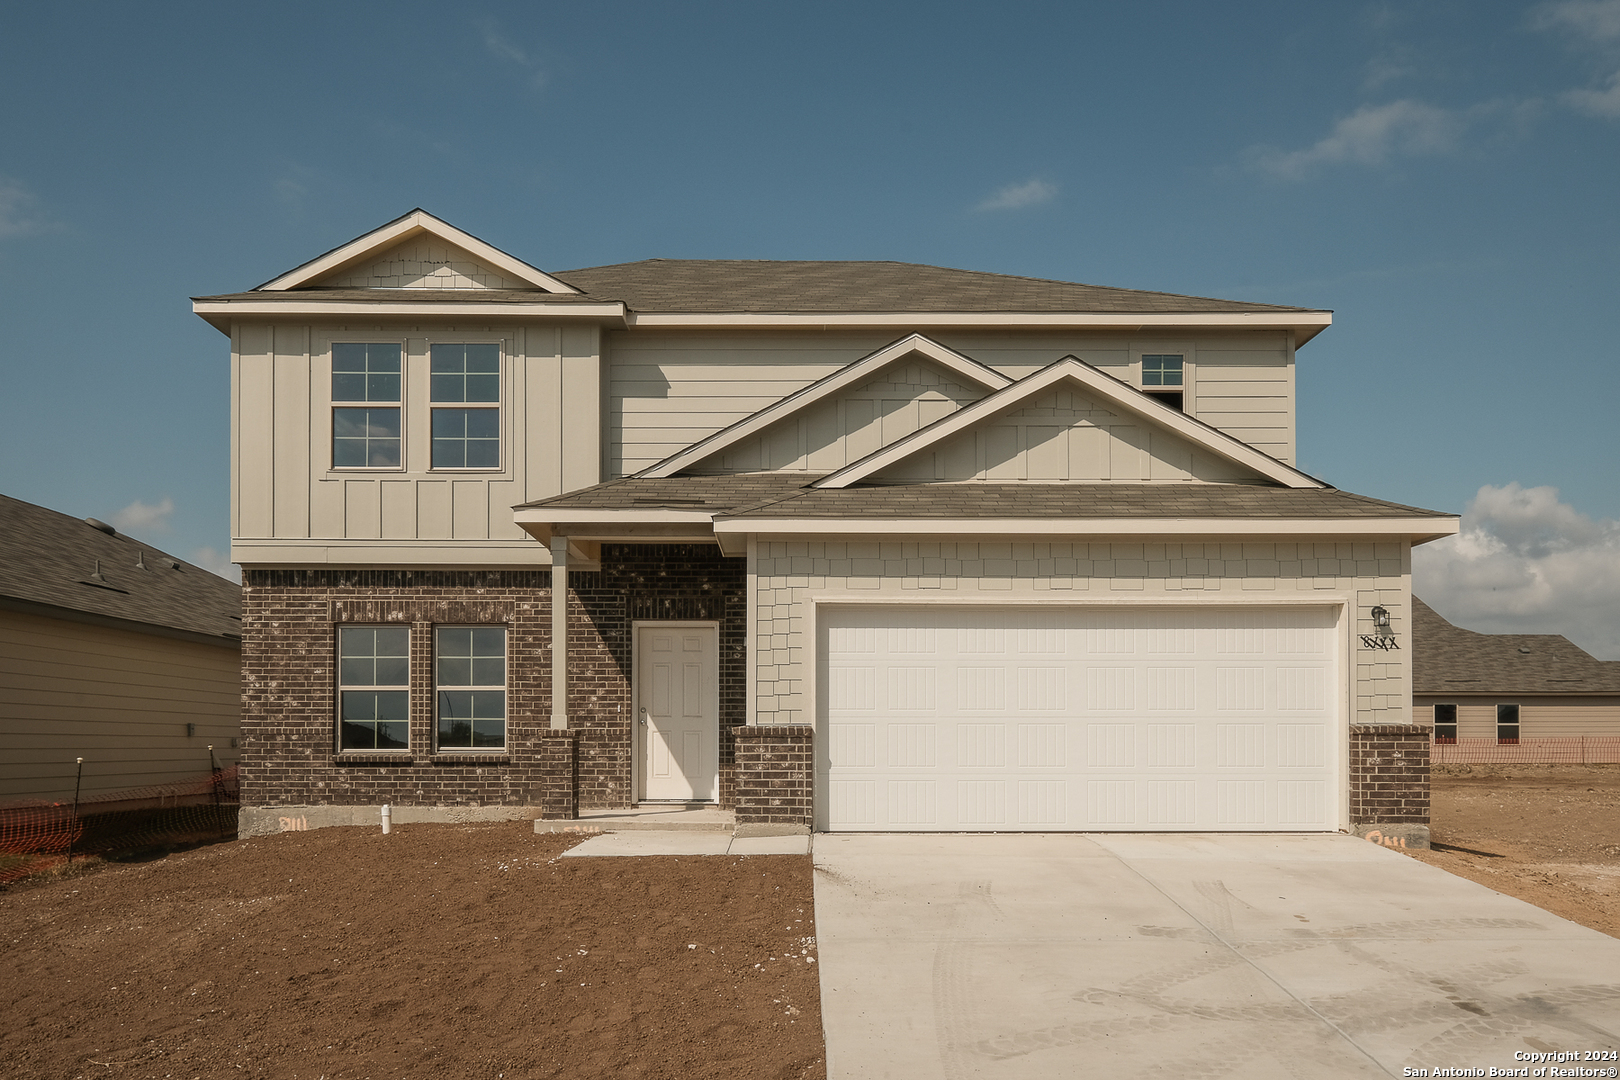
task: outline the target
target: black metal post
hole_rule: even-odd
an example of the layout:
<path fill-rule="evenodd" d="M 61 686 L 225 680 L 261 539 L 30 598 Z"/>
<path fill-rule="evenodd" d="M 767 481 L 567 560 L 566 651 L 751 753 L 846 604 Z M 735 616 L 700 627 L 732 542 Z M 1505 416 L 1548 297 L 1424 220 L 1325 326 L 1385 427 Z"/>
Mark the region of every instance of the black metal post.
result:
<path fill-rule="evenodd" d="M 74 854 L 73 848 L 78 832 L 78 811 L 82 781 L 82 768 L 84 759 L 79 756 L 76 760 L 77 765 L 75 791 L 72 814 L 72 819 L 68 852 L 68 861 L 70 865 Z"/>

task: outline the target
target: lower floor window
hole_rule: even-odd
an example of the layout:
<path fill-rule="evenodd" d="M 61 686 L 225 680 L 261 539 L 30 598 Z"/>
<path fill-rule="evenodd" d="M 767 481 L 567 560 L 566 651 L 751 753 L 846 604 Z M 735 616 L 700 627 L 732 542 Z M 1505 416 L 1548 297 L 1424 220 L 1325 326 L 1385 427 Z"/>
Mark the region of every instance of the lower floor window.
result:
<path fill-rule="evenodd" d="M 1438 703 L 1433 706 L 1434 710 L 1434 726 L 1433 735 L 1435 743 L 1455 743 L 1457 738 L 1457 704 Z"/>
<path fill-rule="evenodd" d="M 1497 739 L 1499 743 L 1518 743 L 1520 738 L 1520 708 L 1518 704 L 1497 704 Z"/>
<path fill-rule="evenodd" d="M 442 749 L 499 749 L 506 745 L 506 628 L 480 626 L 476 627 L 439 627 L 435 629 L 435 679 L 438 747 Z"/>
<path fill-rule="evenodd" d="M 340 628 L 338 636 L 339 708 L 339 750 L 403 750 L 409 747 L 409 628 L 401 627 L 354 626 Z"/>

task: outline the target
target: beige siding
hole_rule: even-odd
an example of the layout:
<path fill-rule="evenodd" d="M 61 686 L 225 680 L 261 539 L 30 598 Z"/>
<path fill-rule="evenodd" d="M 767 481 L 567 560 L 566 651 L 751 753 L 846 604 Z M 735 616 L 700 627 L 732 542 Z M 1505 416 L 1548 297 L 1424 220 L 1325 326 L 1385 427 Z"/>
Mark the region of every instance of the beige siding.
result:
<path fill-rule="evenodd" d="M 230 745 L 240 732 L 240 652 L 234 649 L 0 610 L 0 800 L 72 798 L 76 757 L 84 757 L 84 797 L 207 776 L 210 744 L 221 767 L 236 763 L 238 751 Z M 186 735 L 186 723 L 196 724 L 196 735 Z"/>
<path fill-rule="evenodd" d="M 753 723 L 813 723 L 813 602 L 952 603 L 1161 603 L 1206 605 L 1297 602 L 1345 605 L 1352 614 L 1345 635 L 1349 673 L 1347 711 L 1352 723 L 1406 723 L 1411 713 L 1410 653 L 1365 648 L 1356 635 L 1372 633 L 1371 609 L 1380 604 L 1389 610 L 1401 641 L 1410 633 L 1410 547 L 1405 541 L 1300 543 L 1296 541 L 1175 544 L 1113 543 L 946 543 L 904 541 L 804 542 L 756 539 L 750 559 Z"/>
<path fill-rule="evenodd" d="M 790 416 L 755 435 L 702 462 L 690 471 L 723 473 L 770 470 L 825 473 L 833 471 L 980 399 L 988 391 L 958 383 L 953 376 L 932 362 L 915 360 L 894 364 L 869 381 Z"/>
<path fill-rule="evenodd" d="M 873 478 L 879 482 L 950 481 L 1227 481 L 1253 479 L 1255 475 L 1209 453 L 1169 431 L 1148 427 L 1136 418 L 1118 415 L 1090 396 L 1070 387 L 1060 387 L 1037 398 L 1022 408 L 983 423 L 935 447 L 914 455 Z"/>
<path fill-rule="evenodd" d="M 544 564 L 550 556 L 512 522 L 512 505 L 592 485 L 601 479 L 602 381 L 598 332 L 593 326 L 445 324 L 404 327 L 351 325 L 243 325 L 234 333 L 233 559 L 246 563 L 352 563 L 379 560 L 400 564 Z M 462 472 L 431 469 L 430 346 L 437 341 L 496 341 L 502 346 L 501 463 L 498 469 Z M 395 470 L 339 470 L 331 468 L 331 346 L 333 341 L 398 341 L 402 347 L 402 468 Z"/>
<path fill-rule="evenodd" d="M 331 287 L 451 289 L 519 289 L 532 287 L 529 283 L 510 278 L 472 257 L 464 250 L 431 236 L 420 236 L 400 243 L 364 264 L 323 280 L 321 284 Z"/>
<path fill-rule="evenodd" d="M 1466 739 L 1496 739 L 1496 704 L 1520 704 L 1520 737 L 1524 739 L 1589 736 L 1620 736 L 1620 696 L 1581 697 L 1523 696 L 1501 695 L 1486 699 L 1438 695 L 1425 695 L 1414 700 L 1414 715 L 1417 722 L 1432 725 L 1434 703 L 1458 704 L 1458 737 Z"/>
<path fill-rule="evenodd" d="M 893 342 L 900 334 L 889 332 L 642 331 L 613 331 L 604 336 L 608 364 L 606 412 L 608 474 L 621 475 L 642 469 Z M 1214 334 L 1185 339 L 1135 339 L 1125 335 L 1083 332 L 969 332 L 918 327 L 918 331 L 1011 377 L 1020 378 L 1071 354 L 1133 385 L 1140 385 L 1140 356 L 1145 352 L 1176 352 L 1188 357 L 1187 411 L 1217 427 L 1235 426 L 1229 432 L 1284 460 L 1293 459 L 1292 353 L 1285 332 Z M 1210 367 L 1207 386 L 1203 372 L 1206 359 Z"/>

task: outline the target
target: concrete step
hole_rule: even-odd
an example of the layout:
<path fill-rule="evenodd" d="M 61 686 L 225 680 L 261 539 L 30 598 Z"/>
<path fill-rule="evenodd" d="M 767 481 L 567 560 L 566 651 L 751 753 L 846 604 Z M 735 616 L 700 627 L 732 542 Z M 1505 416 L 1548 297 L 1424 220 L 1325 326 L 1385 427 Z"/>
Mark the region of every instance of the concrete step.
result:
<path fill-rule="evenodd" d="M 540 819 L 534 822 L 534 832 L 586 833 L 652 831 L 733 832 L 736 825 L 734 811 L 720 809 L 712 804 L 667 804 L 649 803 L 633 807 L 582 811 L 574 820 Z"/>

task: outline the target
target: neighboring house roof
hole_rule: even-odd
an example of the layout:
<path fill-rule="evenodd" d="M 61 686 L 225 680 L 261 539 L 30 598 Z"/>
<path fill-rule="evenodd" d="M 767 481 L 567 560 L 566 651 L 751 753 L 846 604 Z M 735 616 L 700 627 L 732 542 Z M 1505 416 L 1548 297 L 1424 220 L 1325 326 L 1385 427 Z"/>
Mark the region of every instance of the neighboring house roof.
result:
<path fill-rule="evenodd" d="M 651 312 L 1044 312 L 1179 313 L 1305 312 L 1318 310 L 1109 287 L 891 261 L 815 261 L 652 259 L 559 272 L 556 276 L 594 298 L 623 300 L 633 310 Z"/>
<path fill-rule="evenodd" d="M 1620 661 L 1599 661 L 1561 635 L 1531 634 L 1487 634 L 1456 627 L 1414 594 L 1411 632 L 1414 694 L 1426 696 L 1476 694 L 1620 694 Z"/>
<path fill-rule="evenodd" d="M 131 628 L 239 648 L 241 633 L 241 586 L 133 539 L 43 507 L 0 495 L 0 605 L 43 614 L 121 625 Z"/>

